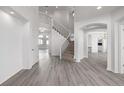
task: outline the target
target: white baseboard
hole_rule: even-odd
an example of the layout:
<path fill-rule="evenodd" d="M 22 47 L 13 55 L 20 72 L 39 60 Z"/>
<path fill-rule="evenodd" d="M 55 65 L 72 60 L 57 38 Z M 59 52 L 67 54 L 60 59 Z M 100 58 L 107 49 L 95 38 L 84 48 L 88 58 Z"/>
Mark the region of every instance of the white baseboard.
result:
<path fill-rule="evenodd" d="M 112 68 L 108 68 L 105 70 L 110 71 L 114 73 L 118 73 L 120 72 L 110 69 Z"/>
<path fill-rule="evenodd" d="M 111 70 L 113 69 L 108 68 L 105 70 L 110 71 L 114 72 Z"/>
<path fill-rule="evenodd" d="M 4 78 L 4 80 L 0 80 L 0 84 L 4 83 L 6 81 L 13 76 L 23 69 L 22 67 L 17 70 L 14 71 L 16 72 L 11 73 L 11 75 L 7 77 Z"/>
<path fill-rule="evenodd" d="M 80 62 L 80 59 L 76 59 L 76 62 Z"/>

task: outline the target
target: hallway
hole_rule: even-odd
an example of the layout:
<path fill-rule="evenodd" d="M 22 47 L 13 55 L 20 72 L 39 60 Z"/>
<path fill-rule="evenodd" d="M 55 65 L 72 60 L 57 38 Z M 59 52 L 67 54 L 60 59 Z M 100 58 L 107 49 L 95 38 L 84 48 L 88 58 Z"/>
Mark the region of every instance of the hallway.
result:
<path fill-rule="evenodd" d="M 95 58 L 91 56 L 87 59 L 86 58 L 79 63 L 68 62 L 64 60 L 60 61 L 58 57 L 50 57 L 47 51 L 40 51 L 40 60 L 39 64 L 35 64 L 31 70 L 23 70 L 17 74 L 7 81 L 2 84 L 2 85 L 7 86 L 45 86 L 56 86 L 58 85 L 63 86 L 68 85 L 72 86 L 79 85 L 88 85 L 92 86 L 103 85 L 101 86 L 107 85 L 111 85 L 115 86 L 120 85 L 124 85 L 124 75 L 112 73 L 113 72 L 108 72 L 106 69 L 106 64 L 105 60 L 99 60 L 101 59 L 100 56 Z"/>

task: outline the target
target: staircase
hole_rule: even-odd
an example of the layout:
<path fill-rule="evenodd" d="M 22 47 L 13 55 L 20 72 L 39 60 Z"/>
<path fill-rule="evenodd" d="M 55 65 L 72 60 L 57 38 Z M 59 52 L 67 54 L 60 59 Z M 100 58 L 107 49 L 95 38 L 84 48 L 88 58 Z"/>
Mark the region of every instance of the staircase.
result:
<path fill-rule="evenodd" d="M 60 47 L 59 52 L 59 56 L 60 60 L 63 59 L 71 61 L 73 60 L 74 50 L 74 42 L 69 40 L 71 34 L 71 30 L 64 25 L 59 22 L 48 15 L 40 12 L 39 14 L 47 19 L 48 19 L 48 22 L 46 23 L 41 24 L 44 26 L 48 26 L 51 30 L 53 30 L 57 32 L 66 39 L 64 40 L 66 41 L 61 42 L 63 43 Z"/>
<path fill-rule="evenodd" d="M 71 29 L 68 29 L 63 25 L 60 23 L 54 20 L 52 20 L 53 28 L 53 29 L 66 38 L 68 37 L 70 30 Z"/>
<path fill-rule="evenodd" d="M 74 41 L 70 41 L 69 38 L 70 40 L 70 34 L 71 36 L 70 32 L 72 32 L 63 25 L 54 20 L 52 20 L 53 25 L 53 29 L 63 36 L 63 37 L 67 39 L 65 40 L 60 48 L 60 61 L 62 59 L 70 62 L 74 62 L 74 57 L 73 59 L 74 55 Z"/>
<path fill-rule="evenodd" d="M 64 52 L 62 56 L 63 59 L 70 62 L 74 62 L 74 41 L 70 41 L 68 46 Z"/>

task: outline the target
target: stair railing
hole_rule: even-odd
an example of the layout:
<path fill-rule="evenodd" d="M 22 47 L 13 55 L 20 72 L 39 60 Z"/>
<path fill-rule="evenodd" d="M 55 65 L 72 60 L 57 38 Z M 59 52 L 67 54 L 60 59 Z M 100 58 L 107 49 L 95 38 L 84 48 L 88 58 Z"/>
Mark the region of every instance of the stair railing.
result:
<path fill-rule="evenodd" d="M 66 39 L 63 43 L 61 47 L 60 48 L 60 61 L 62 59 L 62 55 L 67 47 L 68 47 L 69 43 L 69 41 L 68 40 L 71 34 L 69 32 L 69 34 Z"/>
<path fill-rule="evenodd" d="M 57 20 L 52 20 L 53 26 L 53 28 L 63 36 L 64 36 L 66 39 L 69 34 L 70 30 L 62 24 L 56 21 Z"/>
<path fill-rule="evenodd" d="M 52 19 L 52 23 L 53 29 L 54 29 L 58 32 L 63 36 L 65 37 L 65 40 L 61 46 L 60 49 L 59 54 L 60 52 L 59 57 L 60 55 L 60 61 L 62 59 L 62 55 L 67 47 L 68 47 L 69 43 L 68 39 L 69 39 L 71 34 L 70 31 L 71 33 L 70 29 L 69 29 L 62 24 L 57 21 Z"/>

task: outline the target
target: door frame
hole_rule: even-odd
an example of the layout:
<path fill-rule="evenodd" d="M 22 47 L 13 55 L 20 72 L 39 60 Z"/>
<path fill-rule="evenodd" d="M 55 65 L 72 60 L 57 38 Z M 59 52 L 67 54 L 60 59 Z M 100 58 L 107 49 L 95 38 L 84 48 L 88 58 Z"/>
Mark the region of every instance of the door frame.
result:
<path fill-rule="evenodd" d="M 119 32 L 118 30 L 119 34 L 119 71 L 120 73 L 124 73 L 124 24 L 119 24 Z"/>

